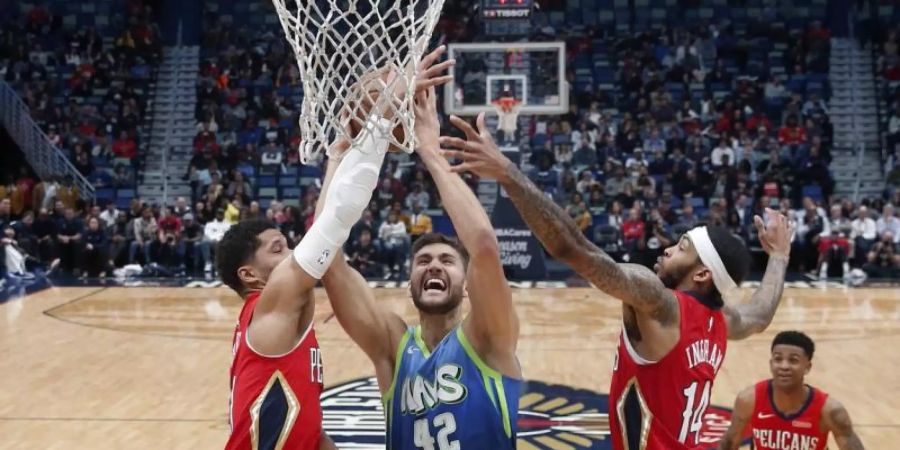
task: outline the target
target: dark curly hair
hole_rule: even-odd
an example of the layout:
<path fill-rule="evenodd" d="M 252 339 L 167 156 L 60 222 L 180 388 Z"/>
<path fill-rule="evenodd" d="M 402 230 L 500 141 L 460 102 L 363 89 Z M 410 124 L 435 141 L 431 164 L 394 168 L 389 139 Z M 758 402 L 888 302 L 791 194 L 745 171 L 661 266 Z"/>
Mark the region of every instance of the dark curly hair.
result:
<path fill-rule="evenodd" d="M 243 297 L 245 289 L 237 273 L 238 269 L 250 261 L 261 244 L 258 235 L 269 229 L 278 229 L 274 222 L 264 219 L 248 219 L 234 225 L 226 232 L 216 248 L 216 268 L 223 283 Z"/>
<path fill-rule="evenodd" d="M 789 345 L 798 347 L 804 350 L 807 357 L 811 360 L 815 350 L 815 345 L 811 338 L 804 333 L 799 331 L 782 331 L 776 335 L 772 342 L 771 349 L 774 350 L 775 345 Z"/>

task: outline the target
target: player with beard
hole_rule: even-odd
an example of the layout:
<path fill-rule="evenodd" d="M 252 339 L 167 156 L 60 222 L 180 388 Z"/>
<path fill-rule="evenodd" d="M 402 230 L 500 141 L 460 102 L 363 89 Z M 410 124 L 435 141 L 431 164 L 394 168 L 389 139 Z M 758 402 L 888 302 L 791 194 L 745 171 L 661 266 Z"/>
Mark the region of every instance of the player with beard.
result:
<path fill-rule="evenodd" d="M 687 232 L 659 258 L 654 271 L 639 265 L 618 263 L 586 238 L 571 218 L 507 158 L 501 152 L 488 134 L 466 138 L 441 137 L 442 145 L 456 149 L 444 151 L 445 157 L 462 161 L 452 168 L 454 172 L 471 171 L 483 178 L 497 179 L 529 227 L 553 257 L 567 264 L 601 291 L 623 302 L 622 317 L 623 323 L 611 382 L 609 411 L 613 449 L 672 450 L 700 448 L 700 431 L 714 380 L 722 364 L 728 339 L 742 339 L 765 329 L 771 321 L 781 297 L 790 248 L 791 231 L 786 217 L 767 209 L 768 225 L 758 216 L 755 222 L 761 244 L 770 257 L 761 286 L 747 302 L 740 302 L 738 288 L 748 269 L 750 258 L 744 242 L 724 227 L 699 226 Z"/>
<path fill-rule="evenodd" d="M 340 164 L 331 164 L 332 190 L 319 196 L 318 218 L 293 251 L 273 221 L 254 219 L 240 222 L 229 229 L 216 247 L 216 265 L 223 282 L 245 300 L 234 333 L 229 418 L 231 433 L 225 450 L 254 449 L 318 449 L 335 447 L 322 431 L 322 412 L 319 399 L 323 384 L 322 358 L 313 326 L 315 307 L 313 288 L 322 277 L 348 237 L 351 229 L 369 203 L 390 141 L 376 132 L 361 134 L 363 126 L 370 127 L 373 121 L 382 119 L 373 115 L 364 117 L 365 123 L 348 120 L 347 127 L 352 140 L 338 139 L 330 151 L 341 154 Z M 416 81 L 417 92 L 449 80 L 449 76 L 439 76 L 451 65 L 447 63 L 434 64 L 444 50 L 438 49 L 422 59 Z"/>
<path fill-rule="evenodd" d="M 826 393 L 805 383 L 805 377 L 811 370 L 815 344 L 806 334 L 796 331 L 784 331 L 775 336 L 772 343 L 770 363 L 771 379 L 761 381 L 741 392 L 736 399 L 730 426 L 720 442 L 719 450 L 738 450 L 745 431 L 749 430 L 755 450 L 823 450 L 827 449 L 828 433 L 832 434 L 839 450 L 863 450 L 864 446 L 854 430 L 849 414 L 842 404 Z"/>
<path fill-rule="evenodd" d="M 489 218 L 472 191 L 441 156 L 438 141 L 439 128 L 434 90 L 417 95 L 415 104 L 417 152 L 433 178 L 444 206 L 458 232 L 459 240 L 435 233 L 426 234 L 417 239 L 412 250 L 409 289 L 419 317 L 419 325 L 408 325 L 400 316 L 376 304 L 373 293 L 361 275 L 345 263 L 337 260 L 322 279 L 338 320 L 349 335 L 372 360 L 385 407 L 387 423 L 387 448 L 395 450 L 438 449 L 514 449 L 516 445 L 516 420 L 521 382 L 521 370 L 515 355 L 519 325 L 501 262 L 498 243 Z M 478 131 L 457 118 L 453 123 L 469 136 L 487 135 L 482 117 Z M 468 295 L 472 309 L 467 316 L 463 312 L 463 300 Z"/>

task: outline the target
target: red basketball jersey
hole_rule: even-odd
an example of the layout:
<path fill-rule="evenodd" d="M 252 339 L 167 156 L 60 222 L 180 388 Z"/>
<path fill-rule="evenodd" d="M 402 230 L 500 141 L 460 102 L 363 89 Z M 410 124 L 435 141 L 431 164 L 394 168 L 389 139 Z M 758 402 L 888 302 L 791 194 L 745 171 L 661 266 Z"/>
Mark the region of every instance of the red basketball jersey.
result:
<path fill-rule="evenodd" d="M 639 356 L 632 347 L 624 327 L 620 335 L 610 391 L 609 404 L 610 426 L 614 450 L 674 450 L 704 448 L 717 441 L 717 437 L 701 435 L 704 414 L 709 404 L 713 382 L 725 356 L 727 341 L 726 323 L 722 311 L 705 305 L 691 295 L 681 291 L 672 291 L 678 300 L 680 312 L 680 338 L 672 350 L 659 361 L 649 361 Z"/>
<path fill-rule="evenodd" d="M 828 396 L 823 392 L 811 387 L 807 402 L 798 413 L 787 416 L 776 409 L 773 398 L 771 380 L 758 382 L 755 387 L 755 404 L 750 424 L 754 448 L 758 450 L 824 450 L 827 445 L 827 433 L 821 430 L 820 421 L 822 412 Z"/>
<path fill-rule="evenodd" d="M 300 449 L 317 449 L 321 433 L 322 413 L 319 399 L 323 384 L 323 370 L 321 356 L 315 333 L 311 324 L 294 348 L 286 354 L 275 356 L 263 356 L 252 349 L 247 339 L 247 331 L 260 293 L 249 294 L 240 314 L 233 341 L 233 359 L 231 369 L 231 390 L 229 418 L 231 433 L 225 450 Z"/>

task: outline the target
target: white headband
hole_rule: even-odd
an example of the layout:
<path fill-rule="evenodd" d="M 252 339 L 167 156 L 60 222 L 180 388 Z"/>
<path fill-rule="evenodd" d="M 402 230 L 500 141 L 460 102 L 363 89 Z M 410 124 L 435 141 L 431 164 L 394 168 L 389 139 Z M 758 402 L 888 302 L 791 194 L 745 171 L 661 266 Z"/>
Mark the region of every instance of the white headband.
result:
<path fill-rule="evenodd" d="M 711 271 L 714 284 L 721 295 L 723 299 L 732 296 L 737 290 L 738 286 L 730 276 L 725 267 L 720 256 L 716 250 L 710 238 L 706 226 L 692 228 L 686 233 L 692 244 L 695 248 L 702 263 Z"/>

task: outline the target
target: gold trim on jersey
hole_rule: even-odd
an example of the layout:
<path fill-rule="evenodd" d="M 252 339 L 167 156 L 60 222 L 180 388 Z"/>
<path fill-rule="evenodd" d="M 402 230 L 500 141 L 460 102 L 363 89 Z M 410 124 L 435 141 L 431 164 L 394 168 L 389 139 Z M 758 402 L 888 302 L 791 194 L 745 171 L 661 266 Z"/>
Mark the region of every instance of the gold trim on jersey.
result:
<path fill-rule="evenodd" d="M 630 448 L 624 415 L 625 402 L 631 389 L 634 388 L 638 399 L 642 415 L 642 419 L 639 450 L 645 450 L 648 439 L 653 416 L 646 403 L 641 390 L 640 385 L 636 377 L 632 377 L 628 382 L 616 404 L 619 426 L 624 447 L 626 449 Z"/>
<path fill-rule="evenodd" d="M 265 387 L 250 407 L 250 412 L 252 420 L 251 429 L 251 435 L 252 449 L 259 450 L 259 428 L 260 410 L 265 399 L 277 379 L 279 381 L 286 398 L 288 405 L 288 410 L 274 450 L 282 450 L 286 440 L 295 423 L 300 411 L 300 405 L 290 386 L 284 376 L 280 371 L 276 370 L 270 378 Z"/>

